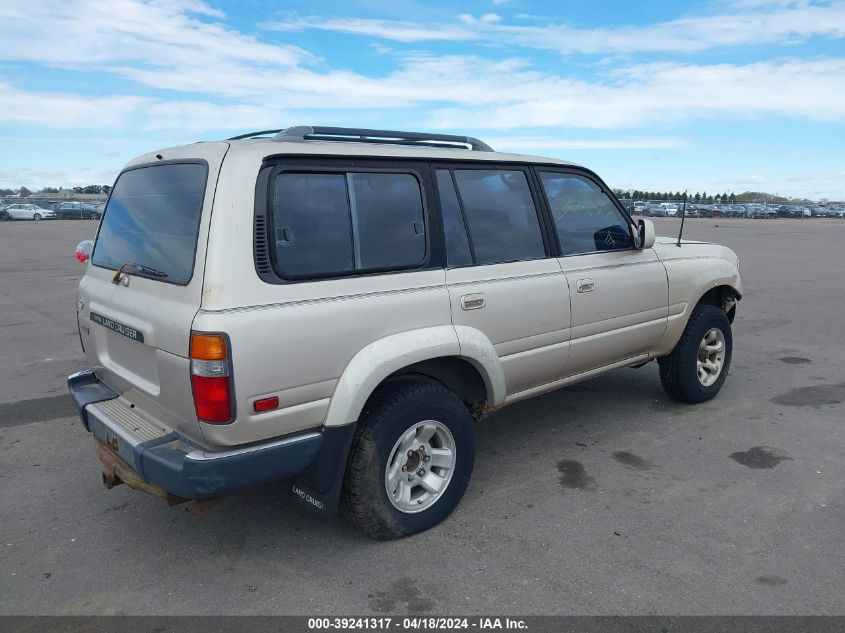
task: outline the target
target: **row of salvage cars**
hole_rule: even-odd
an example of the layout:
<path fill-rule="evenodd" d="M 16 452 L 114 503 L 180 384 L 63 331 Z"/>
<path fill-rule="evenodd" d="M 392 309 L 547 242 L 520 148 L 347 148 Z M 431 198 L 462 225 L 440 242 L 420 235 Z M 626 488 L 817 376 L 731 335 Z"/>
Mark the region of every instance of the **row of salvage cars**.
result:
<path fill-rule="evenodd" d="M 801 218 L 820 217 L 841 218 L 845 217 L 845 206 L 839 205 L 813 205 L 809 206 L 791 205 L 776 205 L 756 203 L 738 204 L 687 204 L 685 208 L 682 203 L 675 203 L 645 204 L 636 203 L 628 210 L 635 214 L 650 217 L 681 217 L 685 214 L 689 217 L 722 217 L 774 219 L 779 218 Z"/>
<path fill-rule="evenodd" d="M 30 203 L 16 203 L 8 205 L 0 204 L 0 220 L 31 220 L 35 221 L 57 219 L 78 219 L 97 220 L 101 218 L 104 207 L 103 203 L 64 202 L 52 204 L 48 207 Z"/>

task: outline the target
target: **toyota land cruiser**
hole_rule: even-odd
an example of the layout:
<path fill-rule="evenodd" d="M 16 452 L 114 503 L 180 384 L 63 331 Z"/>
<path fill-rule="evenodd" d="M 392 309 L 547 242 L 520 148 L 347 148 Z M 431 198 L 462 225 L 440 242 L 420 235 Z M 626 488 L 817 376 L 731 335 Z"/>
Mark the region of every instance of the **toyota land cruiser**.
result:
<path fill-rule="evenodd" d="M 671 398 L 693 404 L 715 397 L 728 374 L 732 348 L 731 323 L 742 291 L 736 255 L 726 247 L 706 243 L 657 239 L 650 219 L 634 222 L 600 178 L 588 169 L 555 159 L 499 153 L 472 137 L 340 128 L 296 127 L 162 150 L 135 158 L 117 177 L 94 241 L 80 243 L 76 256 L 88 266 L 78 289 L 77 324 L 89 368 L 67 379 L 85 428 L 94 436 L 107 488 L 122 483 L 176 502 L 213 498 L 256 482 L 281 481 L 306 505 L 328 516 L 340 512 L 374 538 L 394 538 L 430 528 L 452 513 L 468 486 L 475 455 L 475 422 L 500 407 L 617 369 L 657 360 L 661 382 Z"/>

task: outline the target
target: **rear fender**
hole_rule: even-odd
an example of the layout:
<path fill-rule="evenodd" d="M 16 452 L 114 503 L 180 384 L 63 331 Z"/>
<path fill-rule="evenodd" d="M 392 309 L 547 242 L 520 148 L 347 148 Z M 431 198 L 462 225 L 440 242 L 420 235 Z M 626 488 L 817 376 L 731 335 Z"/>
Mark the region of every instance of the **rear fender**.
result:
<path fill-rule="evenodd" d="M 478 370 L 484 381 L 489 405 L 499 405 L 504 401 L 505 389 L 504 375 L 497 355 L 491 343 L 484 334 L 474 328 L 448 325 L 427 328 L 398 333 L 378 340 L 366 346 L 353 357 L 340 378 L 333 394 L 324 425 L 330 427 L 347 425 L 357 420 L 368 398 L 387 377 L 415 363 L 442 357 L 458 357 L 467 360 Z"/>
<path fill-rule="evenodd" d="M 505 396 L 504 374 L 492 344 L 480 331 L 467 327 L 450 326 L 433 327 L 394 334 L 369 344 L 355 355 L 345 369 L 335 389 L 324 424 L 322 445 L 310 469 L 288 483 L 290 491 L 301 504 L 325 517 L 333 517 L 337 513 L 349 452 L 354 436 L 357 421 L 368 399 L 383 381 L 391 375 L 415 363 L 442 357 L 458 357 L 470 362 L 479 372 L 485 384 L 488 407 L 497 407 L 503 404 Z"/>

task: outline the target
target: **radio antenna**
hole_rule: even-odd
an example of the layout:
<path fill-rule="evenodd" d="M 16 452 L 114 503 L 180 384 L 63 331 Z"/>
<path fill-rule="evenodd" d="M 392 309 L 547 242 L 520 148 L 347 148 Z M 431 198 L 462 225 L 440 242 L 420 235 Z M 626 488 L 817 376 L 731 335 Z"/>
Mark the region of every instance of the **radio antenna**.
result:
<path fill-rule="evenodd" d="M 681 248 L 681 241 L 686 215 L 685 208 L 686 210 L 687 193 L 688 189 L 684 193 L 683 201 L 682 214 L 682 219 L 677 242 L 676 246 Z"/>

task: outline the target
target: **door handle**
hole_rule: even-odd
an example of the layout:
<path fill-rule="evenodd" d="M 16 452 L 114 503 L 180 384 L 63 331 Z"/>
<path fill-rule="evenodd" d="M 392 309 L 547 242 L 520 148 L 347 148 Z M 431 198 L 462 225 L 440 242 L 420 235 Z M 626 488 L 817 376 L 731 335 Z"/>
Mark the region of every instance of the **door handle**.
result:
<path fill-rule="evenodd" d="M 593 279 L 588 278 L 586 279 L 577 280 L 576 285 L 577 292 L 580 293 L 591 292 L 595 290 L 595 283 Z"/>
<path fill-rule="evenodd" d="M 483 293 L 479 293 L 475 294 L 462 295 L 460 301 L 462 309 L 466 311 L 478 309 L 485 307 L 486 303 L 486 295 Z"/>

